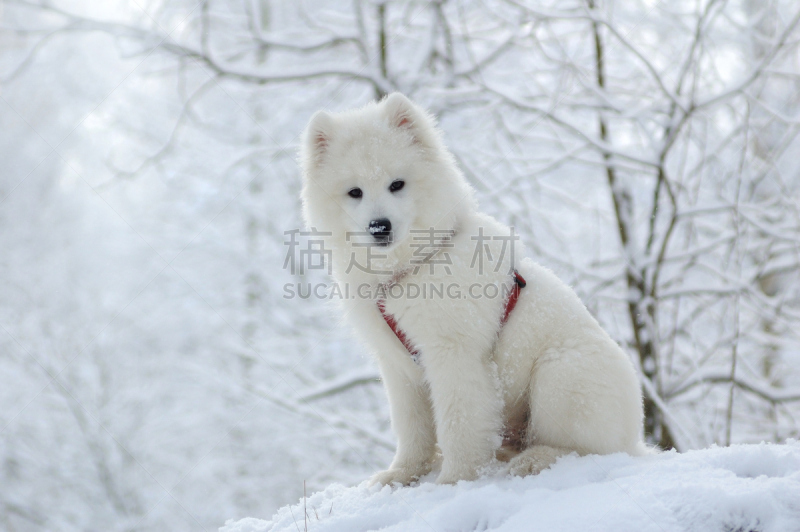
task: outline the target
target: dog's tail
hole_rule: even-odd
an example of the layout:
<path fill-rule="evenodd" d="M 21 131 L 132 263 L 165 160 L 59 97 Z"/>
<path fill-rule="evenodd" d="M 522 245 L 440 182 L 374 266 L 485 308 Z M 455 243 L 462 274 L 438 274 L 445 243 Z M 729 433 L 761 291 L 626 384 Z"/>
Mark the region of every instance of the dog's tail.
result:
<path fill-rule="evenodd" d="M 639 441 L 636 446 L 635 456 L 647 456 L 660 454 L 663 451 L 658 446 L 645 444 L 643 441 Z"/>

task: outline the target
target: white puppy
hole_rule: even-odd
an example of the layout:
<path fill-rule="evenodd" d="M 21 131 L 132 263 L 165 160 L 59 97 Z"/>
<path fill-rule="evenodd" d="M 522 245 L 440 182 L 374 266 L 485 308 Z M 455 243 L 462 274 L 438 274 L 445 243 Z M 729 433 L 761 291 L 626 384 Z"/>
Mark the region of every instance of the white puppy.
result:
<path fill-rule="evenodd" d="M 575 294 L 551 272 L 522 256 L 522 249 L 511 229 L 478 211 L 474 195 L 443 142 L 433 117 L 396 92 L 380 102 L 341 114 L 316 113 L 307 129 L 302 149 L 304 215 L 309 227 L 325 233 L 335 279 L 350 298 L 345 303 L 347 316 L 377 358 L 390 403 L 392 424 L 398 440 L 397 453 L 389 469 L 373 476 L 373 483 L 408 483 L 430 471 L 440 449 L 442 462 L 438 482 L 447 483 L 476 478 L 480 468 L 495 459 L 508 460 L 511 472 L 522 475 L 536 473 L 552 464 L 560 455 L 574 451 L 580 454 L 625 452 L 636 455 L 648 452 L 641 439 L 643 413 L 640 385 L 630 359 L 602 329 Z"/>

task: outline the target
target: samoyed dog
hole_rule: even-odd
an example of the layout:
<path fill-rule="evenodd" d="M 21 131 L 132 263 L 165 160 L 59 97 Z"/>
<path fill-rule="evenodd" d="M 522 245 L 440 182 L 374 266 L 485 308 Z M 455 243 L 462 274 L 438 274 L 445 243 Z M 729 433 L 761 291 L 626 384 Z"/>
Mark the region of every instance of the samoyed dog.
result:
<path fill-rule="evenodd" d="M 641 440 L 643 409 L 639 380 L 630 359 L 599 325 L 573 291 L 548 270 L 523 257 L 523 250 L 514 231 L 478 211 L 474 193 L 445 146 L 432 116 L 397 92 L 376 103 L 341 114 L 316 113 L 307 128 L 300 154 L 304 182 L 302 196 L 307 226 L 324 235 L 335 280 L 346 297 L 344 311 L 358 334 L 375 355 L 389 400 L 392 426 L 398 441 L 396 455 L 388 469 L 372 476 L 372 484 L 409 483 L 439 467 L 438 484 L 475 479 L 483 467 L 496 460 L 505 461 L 511 474 L 537 474 L 566 453 L 601 454 L 624 452 L 637 456 L 649 452 Z"/>

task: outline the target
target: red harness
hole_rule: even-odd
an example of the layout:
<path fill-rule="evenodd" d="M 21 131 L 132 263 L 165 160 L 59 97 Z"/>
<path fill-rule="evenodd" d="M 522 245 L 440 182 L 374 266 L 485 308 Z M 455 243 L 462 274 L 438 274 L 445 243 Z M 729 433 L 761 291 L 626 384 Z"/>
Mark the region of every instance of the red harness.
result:
<path fill-rule="evenodd" d="M 378 299 L 377 306 L 387 324 L 398 339 L 402 343 L 409 353 L 414 361 L 417 362 L 420 354 L 420 352 L 411 342 L 402 329 L 400 329 L 393 315 L 386 313 L 385 308 L 385 299 Z M 505 305 L 504 313 L 501 319 L 500 328 L 505 324 L 516 305 L 522 288 L 526 287 L 526 281 L 515 269 L 513 272 L 514 280 L 514 284 Z"/>

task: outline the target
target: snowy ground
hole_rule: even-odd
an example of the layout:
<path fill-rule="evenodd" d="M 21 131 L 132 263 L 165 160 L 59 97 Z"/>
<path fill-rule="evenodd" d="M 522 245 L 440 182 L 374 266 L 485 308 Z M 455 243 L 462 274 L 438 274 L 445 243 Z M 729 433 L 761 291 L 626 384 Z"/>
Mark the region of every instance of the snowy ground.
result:
<path fill-rule="evenodd" d="M 304 524 L 302 499 L 298 504 L 281 508 L 271 521 L 250 518 L 227 522 L 220 532 L 312 531 L 351 532 L 372 530 L 413 532 L 420 531 L 638 531 L 704 531 L 737 532 L 800 531 L 800 442 L 792 441 L 784 445 L 744 445 L 638 458 L 621 454 L 606 456 L 566 456 L 551 468 L 534 477 L 512 478 L 500 475 L 454 486 L 437 486 L 428 479 L 416 486 L 403 488 L 367 488 L 366 483 L 350 488 L 335 484 L 305 500 L 308 518 Z"/>

